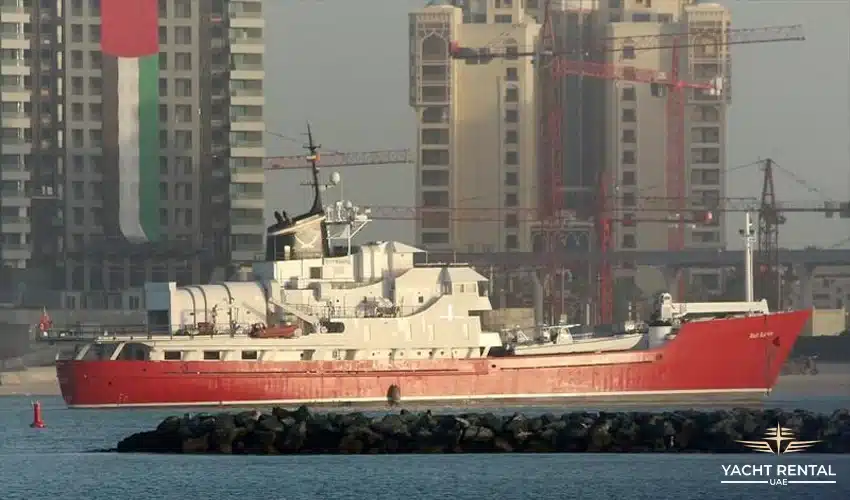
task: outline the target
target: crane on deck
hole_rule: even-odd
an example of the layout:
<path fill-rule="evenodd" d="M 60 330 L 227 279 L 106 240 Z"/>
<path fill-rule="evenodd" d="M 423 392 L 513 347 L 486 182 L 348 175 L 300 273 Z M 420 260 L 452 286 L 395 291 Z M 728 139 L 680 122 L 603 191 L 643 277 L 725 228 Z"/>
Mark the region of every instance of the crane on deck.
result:
<path fill-rule="evenodd" d="M 554 241 L 563 226 L 563 187 L 562 179 L 563 159 L 561 131 L 563 124 L 562 108 L 564 101 L 562 88 L 554 83 L 566 75 L 648 83 L 666 89 L 667 101 L 666 110 L 667 114 L 666 191 L 680 212 L 684 210 L 685 188 L 685 133 L 685 89 L 718 94 L 722 91 L 724 74 L 711 75 L 706 82 L 687 82 L 679 78 L 680 48 L 707 48 L 732 45 L 805 40 L 801 25 L 769 27 L 750 29 L 707 29 L 690 27 L 686 32 L 621 38 L 605 38 L 587 48 L 566 50 L 558 49 L 553 29 L 551 0 L 546 0 L 539 46 L 527 50 L 509 46 L 476 48 L 462 47 L 453 42 L 449 48 L 454 58 L 476 58 L 480 64 L 496 58 L 534 57 L 541 70 L 542 144 L 549 151 L 542 154 L 539 201 L 541 205 L 538 212 L 540 228 L 549 233 L 547 249 L 551 255 L 555 250 Z M 603 165 L 599 165 L 596 198 L 598 205 L 593 218 L 599 250 L 603 256 L 598 271 L 597 302 L 599 306 L 598 322 L 610 323 L 613 309 L 613 271 L 606 255 L 611 249 L 612 209 L 610 205 L 612 186 L 611 172 Z M 626 59 L 632 59 L 636 51 L 669 49 L 671 53 L 671 69 L 669 73 L 653 72 L 632 67 L 619 67 L 601 62 L 605 53 L 618 52 Z M 668 239 L 670 251 L 684 248 L 684 224 L 674 224 Z M 554 276 L 556 269 L 552 268 L 548 274 Z"/>

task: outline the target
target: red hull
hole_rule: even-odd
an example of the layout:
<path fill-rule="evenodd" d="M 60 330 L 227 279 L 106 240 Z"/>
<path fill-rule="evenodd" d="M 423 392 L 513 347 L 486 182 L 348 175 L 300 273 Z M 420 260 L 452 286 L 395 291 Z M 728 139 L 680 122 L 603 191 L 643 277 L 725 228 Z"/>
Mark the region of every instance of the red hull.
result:
<path fill-rule="evenodd" d="M 611 353 L 504 357 L 465 360 L 268 362 L 246 361 L 59 361 L 56 366 L 62 393 L 69 407 L 237 405 L 270 403 L 290 404 L 302 403 L 323 404 L 385 402 L 390 386 L 398 385 L 402 401 L 446 401 L 629 397 L 699 394 L 762 394 L 772 388 L 791 349 L 810 315 L 810 311 L 792 311 L 760 316 L 687 323 L 675 338 L 660 349 Z"/>

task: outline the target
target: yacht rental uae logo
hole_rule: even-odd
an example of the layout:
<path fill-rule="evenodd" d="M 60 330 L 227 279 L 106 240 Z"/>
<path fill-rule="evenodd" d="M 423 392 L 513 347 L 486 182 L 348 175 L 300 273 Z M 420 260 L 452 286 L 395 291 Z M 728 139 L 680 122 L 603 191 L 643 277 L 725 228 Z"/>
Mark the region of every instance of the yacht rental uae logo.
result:
<path fill-rule="evenodd" d="M 722 466 L 724 478 L 721 484 L 762 484 L 774 486 L 782 486 L 800 484 L 836 484 L 835 475 L 831 465 L 803 464 L 732 464 Z M 769 428 L 761 440 L 741 440 L 735 441 L 748 449 L 758 452 L 781 455 L 803 452 L 809 449 L 821 441 L 807 441 L 797 440 L 795 434 L 791 429 L 783 427 L 777 422 L 775 427 Z"/>

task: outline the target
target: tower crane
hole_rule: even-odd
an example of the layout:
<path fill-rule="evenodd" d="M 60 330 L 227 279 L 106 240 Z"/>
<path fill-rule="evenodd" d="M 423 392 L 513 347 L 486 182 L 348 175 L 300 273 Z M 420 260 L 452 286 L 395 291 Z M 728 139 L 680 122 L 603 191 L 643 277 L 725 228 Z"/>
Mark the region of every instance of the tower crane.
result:
<path fill-rule="evenodd" d="M 757 241 L 758 245 L 756 283 L 757 296 L 766 299 L 772 308 L 779 309 L 783 305 L 780 291 L 781 269 L 779 259 L 779 228 L 788 220 L 786 215 L 800 213 L 821 214 L 830 219 L 837 216 L 842 219 L 850 219 L 850 202 L 828 200 L 782 204 L 777 201 L 774 180 L 776 170 L 790 174 L 773 160 L 769 158 L 753 163 L 762 169 L 762 188 L 760 197 L 724 197 L 707 206 L 702 199 L 685 199 L 685 209 L 681 209 L 681 199 L 671 197 L 637 196 L 633 206 L 623 207 L 620 198 L 612 198 L 607 202 L 612 208 L 609 220 L 627 226 L 639 223 L 658 223 L 695 226 L 709 226 L 716 223 L 718 213 L 753 213 L 758 215 Z M 372 218 L 388 220 L 410 220 L 418 218 L 425 207 L 378 206 L 370 207 Z M 475 208 L 471 209 L 452 209 L 452 220 L 483 222 L 499 221 L 500 208 Z M 520 208 L 516 210 L 532 219 L 540 216 L 540 208 Z"/>
<path fill-rule="evenodd" d="M 369 166 L 392 164 L 415 164 L 417 155 L 408 149 L 391 149 L 389 150 L 379 150 L 360 152 L 334 152 L 322 154 L 321 159 L 324 167 Z M 303 169 L 312 168 L 308 155 L 294 155 L 288 156 L 266 157 L 262 167 L 266 170 L 280 170 Z"/>
<path fill-rule="evenodd" d="M 601 46 L 592 51 L 598 59 L 602 53 L 670 49 L 672 53 L 671 71 L 667 74 L 580 60 L 570 60 L 567 56 L 574 54 L 575 50 L 557 50 L 552 25 L 551 0 L 546 0 L 539 47 L 524 51 L 517 47 L 467 48 L 452 42 L 450 52 L 454 58 L 474 58 L 483 64 L 494 58 L 535 57 L 543 73 L 541 84 L 542 129 L 540 200 L 540 225 L 550 233 L 548 251 L 554 252 L 552 233 L 560 228 L 562 193 L 561 171 L 564 167 L 560 131 L 563 125 L 561 88 L 554 82 L 566 75 L 572 75 L 649 83 L 667 88 L 667 142 L 666 163 L 667 195 L 678 201 L 679 210 L 684 209 L 685 183 L 684 90 L 693 88 L 713 91 L 722 90 L 722 79 L 699 83 L 685 82 L 679 78 L 679 49 L 686 47 L 713 47 L 730 45 L 804 40 L 801 25 L 768 27 L 751 29 L 691 29 L 682 33 L 601 39 Z M 612 210 L 609 193 L 612 184 L 610 172 L 601 164 L 598 176 L 597 210 L 594 221 L 601 257 L 598 271 L 598 285 L 599 323 L 610 323 L 613 309 L 613 271 L 606 255 L 611 249 Z M 676 224 L 669 240 L 670 250 L 678 250 L 684 247 L 684 225 Z M 556 269 L 550 269 L 551 276 Z"/>

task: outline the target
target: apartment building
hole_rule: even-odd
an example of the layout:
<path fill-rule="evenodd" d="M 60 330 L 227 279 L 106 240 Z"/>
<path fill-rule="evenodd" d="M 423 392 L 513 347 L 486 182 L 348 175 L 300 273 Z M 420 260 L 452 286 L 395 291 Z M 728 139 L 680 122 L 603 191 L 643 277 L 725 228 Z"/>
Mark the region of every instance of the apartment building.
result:
<path fill-rule="evenodd" d="M 31 199 L 29 195 L 32 178 L 32 162 L 28 160 L 32 147 L 32 112 L 34 97 L 39 93 L 33 91 L 33 49 L 31 35 L 33 30 L 32 11 L 20 0 L 4 0 L 0 5 L 0 61 L 2 65 L 2 112 L 0 116 L 2 127 L 2 139 L 0 143 L 0 215 L 0 257 L 4 270 L 25 269 L 31 256 L 30 248 L 31 236 Z"/>
<path fill-rule="evenodd" d="M 614 225 L 616 247 L 620 250 L 668 250 L 674 224 L 643 220 L 664 218 L 664 212 L 647 212 L 646 208 L 664 209 L 670 207 L 670 200 L 660 200 L 668 196 L 666 164 L 669 138 L 667 134 L 667 89 L 659 86 L 621 81 L 609 82 L 606 100 L 606 149 L 617 200 L 615 204 L 619 220 Z M 717 77 L 725 78 L 722 93 L 691 89 L 685 91 L 684 153 L 687 212 L 681 216 L 701 221 L 684 225 L 686 248 L 725 248 L 723 213 L 714 210 L 725 195 L 726 131 L 726 110 L 731 101 L 729 52 L 726 46 L 699 45 L 706 40 L 688 40 L 690 46 L 680 50 L 678 65 L 681 78 L 696 82 L 708 82 Z M 622 2 L 622 12 L 609 11 L 610 22 L 606 27 L 606 36 L 621 38 L 622 50 L 607 53 L 607 63 L 658 71 L 670 74 L 672 50 L 640 51 L 629 45 L 629 37 L 668 35 L 703 28 L 723 31 L 731 25 L 729 11 L 717 4 L 682 5 L 689 2 L 669 1 L 629 0 Z M 627 269 L 620 271 L 621 276 L 634 278 L 645 292 L 671 286 L 669 276 L 665 280 L 656 269 Z M 719 292 L 722 284 L 719 270 L 690 270 L 689 280 L 693 286 Z M 703 210 L 713 212 L 710 223 L 699 217 Z"/>
<path fill-rule="evenodd" d="M 537 144 L 538 128 L 535 95 L 535 67 L 529 57 L 451 59 L 448 44 L 453 41 L 464 47 L 487 49 L 501 53 L 512 50 L 527 50 L 535 45 L 540 27 L 518 2 L 507 0 L 467 1 L 463 8 L 447 5 L 426 7 L 410 15 L 410 104 L 416 114 L 418 151 L 416 188 L 417 204 L 423 209 L 416 227 L 418 243 L 425 248 L 439 250 L 452 249 L 477 252 L 529 250 L 532 213 L 527 208 L 536 206 Z"/>
<path fill-rule="evenodd" d="M 146 281 L 200 282 L 225 278 L 261 254 L 264 240 L 263 105 L 264 20 L 261 0 L 157 0 L 2 0 L 3 130 L 1 250 L 5 266 L 29 266 L 52 277 L 51 288 L 68 291 L 63 305 L 70 308 L 127 307 L 118 291 L 141 286 Z M 130 1 L 139 3 L 135 10 L 126 8 Z"/>

